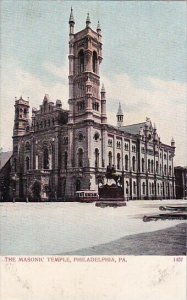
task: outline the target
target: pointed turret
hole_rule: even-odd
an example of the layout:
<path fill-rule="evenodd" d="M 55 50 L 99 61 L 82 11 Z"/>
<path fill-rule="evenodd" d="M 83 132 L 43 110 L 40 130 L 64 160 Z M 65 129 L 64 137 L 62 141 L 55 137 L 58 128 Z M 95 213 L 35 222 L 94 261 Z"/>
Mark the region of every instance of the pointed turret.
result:
<path fill-rule="evenodd" d="M 71 9 L 69 21 L 69 31 L 70 35 L 73 35 L 74 33 L 74 28 L 75 20 L 74 22 L 73 10 L 71 6 Z"/>
<path fill-rule="evenodd" d="M 100 22 L 98 20 L 97 29 L 97 33 L 100 34 L 101 32 Z"/>
<path fill-rule="evenodd" d="M 70 17 L 69 20 L 69 25 L 71 23 L 75 24 L 73 13 L 73 8 L 71 7 Z"/>
<path fill-rule="evenodd" d="M 123 117 L 124 117 L 121 106 L 121 104 L 119 101 L 118 111 L 116 115 L 117 117 L 117 126 L 119 127 L 123 126 Z"/>
<path fill-rule="evenodd" d="M 105 88 L 103 83 L 102 82 L 101 95 L 102 96 L 102 94 L 105 94 L 106 93 Z M 101 98 L 102 98 L 102 97 L 101 97 Z"/>
<path fill-rule="evenodd" d="M 171 143 L 171 147 L 175 147 L 175 141 L 173 137 L 172 136 Z"/>
<path fill-rule="evenodd" d="M 86 23 L 86 27 L 90 27 L 89 26 L 91 23 L 89 13 L 87 15 Z"/>

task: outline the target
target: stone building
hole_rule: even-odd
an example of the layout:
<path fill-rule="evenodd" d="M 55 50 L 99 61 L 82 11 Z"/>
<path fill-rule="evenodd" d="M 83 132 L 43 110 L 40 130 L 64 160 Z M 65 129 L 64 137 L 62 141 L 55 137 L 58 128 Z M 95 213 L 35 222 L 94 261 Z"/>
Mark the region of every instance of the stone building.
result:
<path fill-rule="evenodd" d="M 174 169 L 176 184 L 176 198 L 179 199 L 187 199 L 187 167 L 177 166 Z"/>
<path fill-rule="evenodd" d="M 89 13 L 86 20 L 86 26 L 79 32 L 74 32 L 75 23 L 72 10 L 71 10 L 69 25 L 69 110 L 63 110 L 61 100 L 52 101 L 49 96 L 45 95 L 42 103 L 38 109 L 32 108 L 32 120 L 29 119 L 29 100 L 15 99 L 15 117 L 13 135 L 13 150 L 11 174 L 11 185 L 10 192 L 16 194 L 12 196 L 24 199 L 28 197 L 57 200 L 63 200 L 74 196 L 76 190 L 85 189 L 98 189 L 98 184 L 104 177 L 107 166 L 114 166 L 117 173 L 123 175 L 125 197 L 132 199 L 152 199 L 175 198 L 175 185 L 173 161 L 175 150 L 175 143 L 172 138 L 171 145 L 162 144 L 156 128 L 148 117 L 145 122 L 124 126 L 122 109 L 120 103 L 116 116 L 117 126 L 108 124 L 106 106 L 107 99 L 104 85 L 100 85 L 99 71 L 102 60 L 102 36 L 99 22 L 96 30 L 92 30 Z"/>

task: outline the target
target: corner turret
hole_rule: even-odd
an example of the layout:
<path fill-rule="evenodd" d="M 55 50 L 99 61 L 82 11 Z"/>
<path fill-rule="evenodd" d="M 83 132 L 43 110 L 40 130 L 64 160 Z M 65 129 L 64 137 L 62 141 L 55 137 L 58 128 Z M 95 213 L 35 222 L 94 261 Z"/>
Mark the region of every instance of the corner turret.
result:
<path fill-rule="evenodd" d="M 73 10 L 71 6 L 71 9 L 69 21 L 69 30 L 70 38 L 72 34 L 73 36 L 74 32 L 74 27 L 75 23 L 73 14 Z"/>
<path fill-rule="evenodd" d="M 14 124 L 13 135 L 16 136 L 20 136 L 24 135 L 27 124 L 28 126 L 29 116 L 29 102 L 28 100 L 24 100 L 21 95 L 21 97 L 18 100 L 15 96 L 15 113 Z"/>
<path fill-rule="evenodd" d="M 122 127 L 123 125 L 123 117 L 124 117 L 121 106 L 121 105 L 120 101 L 119 104 L 118 111 L 116 115 L 117 119 L 117 127 Z"/>

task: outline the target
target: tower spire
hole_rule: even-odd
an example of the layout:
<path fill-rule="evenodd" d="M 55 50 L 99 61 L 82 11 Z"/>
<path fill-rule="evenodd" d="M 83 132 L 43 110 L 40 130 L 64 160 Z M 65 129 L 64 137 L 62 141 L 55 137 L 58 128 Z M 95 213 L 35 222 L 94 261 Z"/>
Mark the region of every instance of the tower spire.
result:
<path fill-rule="evenodd" d="M 101 31 L 100 22 L 98 20 L 97 29 L 97 33 L 100 33 Z"/>
<path fill-rule="evenodd" d="M 119 101 L 118 111 L 116 115 L 117 119 L 117 126 L 119 127 L 123 126 L 123 117 L 124 117 L 121 106 L 121 104 Z"/>
<path fill-rule="evenodd" d="M 89 13 L 87 13 L 86 26 L 87 27 L 89 27 L 90 23 L 91 23 Z"/>
<path fill-rule="evenodd" d="M 69 20 L 69 27 L 70 41 L 73 37 L 74 33 L 74 27 L 75 23 L 73 13 L 73 9 L 71 6 L 71 10 Z"/>
<path fill-rule="evenodd" d="M 71 23 L 75 24 L 73 13 L 73 8 L 71 7 L 70 17 L 69 20 L 69 25 Z"/>

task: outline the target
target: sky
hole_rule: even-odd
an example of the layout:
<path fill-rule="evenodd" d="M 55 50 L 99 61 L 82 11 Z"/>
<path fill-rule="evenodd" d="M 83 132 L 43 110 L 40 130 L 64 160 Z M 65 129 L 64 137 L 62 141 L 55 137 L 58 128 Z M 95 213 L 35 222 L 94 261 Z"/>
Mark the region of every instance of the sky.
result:
<path fill-rule="evenodd" d="M 100 69 L 101 83 L 104 83 L 107 95 L 107 107 L 108 123 L 116 125 L 116 113 L 119 100 L 124 113 L 124 125 L 145 121 L 148 116 L 155 123 L 162 142 L 170 144 L 171 138 L 174 137 L 176 145 L 175 165 L 187 165 L 187 93 L 186 89 L 187 73 L 186 35 L 187 25 L 187 2 L 159 1 L 61 1 L 30 0 L 10 1 L 1 0 L 1 54 L 0 103 L 1 107 L 0 118 L 0 142 L 4 151 L 12 150 L 12 133 L 14 117 L 14 105 L 15 97 L 29 98 L 31 107 L 38 107 L 41 103 L 45 93 L 49 94 L 51 100 L 61 99 L 64 108 L 68 108 L 68 44 L 69 32 L 68 23 L 71 6 L 73 7 L 75 22 L 75 32 L 84 28 L 87 12 L 90 12 L 91 26 L 95 30 L 99 19 L 103 37 L 103 59 Z"/>

